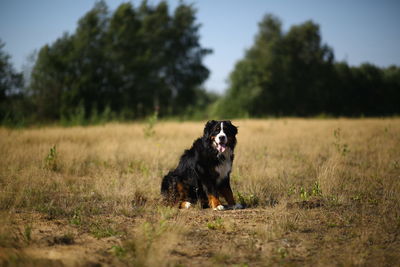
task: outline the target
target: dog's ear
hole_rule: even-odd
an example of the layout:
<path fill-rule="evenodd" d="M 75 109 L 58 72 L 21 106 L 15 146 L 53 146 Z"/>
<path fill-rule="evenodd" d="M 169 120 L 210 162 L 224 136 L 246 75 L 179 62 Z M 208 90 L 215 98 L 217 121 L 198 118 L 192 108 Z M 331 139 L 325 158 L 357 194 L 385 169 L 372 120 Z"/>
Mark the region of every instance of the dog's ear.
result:
<path fill-rule="evenodd" d="M 208 135 L 209 134 L 216 123 L 218 121 L 213 120 L 209 120 L 205 125 L 204 130 L 204 135 Z"/>
<path fill-rule="evenodd" d="M 224 122 L 226 123 L 228 127 L 228 131 L 232 132 L 231 133 L 231 134 L 236 135 L 238 132 L 238 127 L 234 126 L 231 122 L 232 121 L 228 120 Z"/>

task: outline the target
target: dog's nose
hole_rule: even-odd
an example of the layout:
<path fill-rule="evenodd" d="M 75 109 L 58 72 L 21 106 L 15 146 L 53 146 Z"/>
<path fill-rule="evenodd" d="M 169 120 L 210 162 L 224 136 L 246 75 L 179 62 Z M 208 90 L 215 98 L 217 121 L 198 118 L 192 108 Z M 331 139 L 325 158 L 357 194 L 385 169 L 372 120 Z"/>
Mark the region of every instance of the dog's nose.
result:
<path fill-rule="evenodd" d="M 219 136 L 219 138 L 220 142 L 224 142 L 226 140 L 226 136 L 222 135 L 223 136 Z"/>

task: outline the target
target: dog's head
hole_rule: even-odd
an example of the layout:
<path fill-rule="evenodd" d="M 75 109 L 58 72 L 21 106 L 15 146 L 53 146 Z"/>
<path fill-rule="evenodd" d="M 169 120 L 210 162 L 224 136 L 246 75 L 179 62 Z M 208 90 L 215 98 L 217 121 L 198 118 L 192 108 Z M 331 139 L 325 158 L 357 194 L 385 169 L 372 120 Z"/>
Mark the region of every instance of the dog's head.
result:
<path fill-rule="evenodd" d="M 236 126 L 235 126 L 229 121 L 219 121 L 211 120 L 206 123 L 204 130 L 204 137 L 211 143 L 212 147 L 220 153 L 222 153 L 226 150 L 227 146 L 233 150 L 236 144 L 236 135 L 238 131 Z"/>

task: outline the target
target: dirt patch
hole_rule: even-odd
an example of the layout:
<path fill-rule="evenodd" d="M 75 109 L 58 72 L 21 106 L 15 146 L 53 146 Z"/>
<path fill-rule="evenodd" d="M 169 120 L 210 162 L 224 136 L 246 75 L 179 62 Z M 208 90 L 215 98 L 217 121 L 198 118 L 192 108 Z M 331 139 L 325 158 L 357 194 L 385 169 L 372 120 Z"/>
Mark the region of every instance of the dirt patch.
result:
<path fill-rule="evenodd" d="M 14 218 L 15 226 L 21 233 L 29 222 L 32 230 L 30 239 L 18 248 L 3 250 L 0 256 L 2 262 L 43 266 L 135 266 L 139 265 L 150 266 L 163 266 L 176 265 L 187 266 L 246 265 L 254 266 L 311 264 L 344 265 L 354 263 L 352 253 L 363 254 L 356 261 L 362 264 L 368 261 L 377 263 L 379 258 L 372 258 L 370 246 L 374 247 L 376 255 L 384 256 L 387 263 L 397 259 L 400 243 L 397 237 L 382 236 L 382 239 L 377 239 L 372 235 L 365 240 L 366 235 L 373 222 L 361 229 L 359 225 L 346 221 L 345 210 L 321 208 L 304 208 L 303 204 L 295 205 L 289 208 L 284 204 L 271 208 L 259 208 L 218 212 L 194 208 L 190 210 L 181 210 L 159 207 L 157 212 L 147 211 L 137 218 L 103 215 L 93 216 L 90 220 L 99 222 L 110 221 L 120 229 L 120 233 L 106 237 L 95 237 L 96 233 L 89 227 L 76 226 L 66 219 L 48 220 L 45 215 L 18 213 Z"/>

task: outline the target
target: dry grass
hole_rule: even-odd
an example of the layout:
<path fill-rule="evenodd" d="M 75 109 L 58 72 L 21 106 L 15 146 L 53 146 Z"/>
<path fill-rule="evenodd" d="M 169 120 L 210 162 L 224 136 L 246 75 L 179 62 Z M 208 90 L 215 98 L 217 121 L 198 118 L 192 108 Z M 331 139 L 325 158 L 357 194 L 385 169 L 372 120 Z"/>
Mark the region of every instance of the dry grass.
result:
<path fill-rule="evenodd" d="M 202 133 L 203 123 L 160 122 L 154 127 L 155 134 L 146 137 L 143 124 L 108 124 L 104 126 L 65 128 L 52 127 L 20 130 L 0 129 L 0 263 L 12 265 L 86 265 L 90 264 L 146 266 L 212 266 L 219 265 L 258 266 L 281 265 L 364 265 L 396 265 L 400 260 L 400 119 L 324 120 L 281 119 L 276 120 L 247 120 L 233 121 L 239 128 L 238 143 L 232 176 L 233 189 L 237 199 L 248 206 L 246 210 L 217 212 L 195 208 L 191 210 L 181 210 L 162 206 L 159 197 L 160 182 L 163 175 L 177 164 L 178 156 Z"/>

